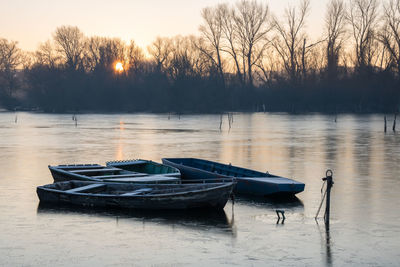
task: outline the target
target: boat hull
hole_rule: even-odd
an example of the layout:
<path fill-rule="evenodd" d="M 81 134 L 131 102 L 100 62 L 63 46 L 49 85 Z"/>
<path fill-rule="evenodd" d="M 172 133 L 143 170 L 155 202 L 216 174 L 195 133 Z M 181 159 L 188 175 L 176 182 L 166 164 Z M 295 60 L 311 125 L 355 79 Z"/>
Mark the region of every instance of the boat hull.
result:
<path fill-rule="evenodd" d="M 210 184 L 192 186 L 171 184 L 159 185 L 134 185 L 111 183 L 100 183 L 108 186 L 114 186 L 126 191 L 133 190 L 137 190 L 143 188 L 163 188 L 168 189 L 170 193 L 164 193 L 156 195 L 125 196 L 121 195 L 104 193 L 100 192 L 96 193 L 71 193 L 63 190 L 57 189 L 57 186 L 65 186 L 69 183 L 78 183 L 81 185 L 99 184 L 99 183 L 75 181 L 70 181 L 37 187 L 37 193 L 41 203 L 55 203 L 68 204 L 93 207 L 103 207 L 131 209 L 169 210 L 175 210 L 199 208 L 205 208 L 222 209 L 226 204 L 233 190 L 233 183 L 219 183 L 214 186 L 206 186 Z M 174 188 L 180 188 L 181 192 L 170 192 Z M 185 191 L 182 192 L 182 186 Z M 183 187 L 187 186 L 187 190 Z"/>
<path fill-rule="evenodd" d="M 237 183 L 234 190 L 236 194 L 260 196 L 287 196 L 294 195 L 303 191 L 304 191 L 305 184 L 294 180 L 269 174 L 259 172 L 247 169 L 219 163 L 200 159 L 189 159 L 185 158 L 181 159 L 177 158 L 172 159 L 166 158 L 162 158 L 163 164 L 174 167 L 180 170 L 182 180 L 193 180 L 208 179 L 217 181 L 223 178 L 230 178 L 235 177 Z M 213 168 L 209 168 L 212 164 Z M 213 172 L 210 170 L 215 169 Z"/>

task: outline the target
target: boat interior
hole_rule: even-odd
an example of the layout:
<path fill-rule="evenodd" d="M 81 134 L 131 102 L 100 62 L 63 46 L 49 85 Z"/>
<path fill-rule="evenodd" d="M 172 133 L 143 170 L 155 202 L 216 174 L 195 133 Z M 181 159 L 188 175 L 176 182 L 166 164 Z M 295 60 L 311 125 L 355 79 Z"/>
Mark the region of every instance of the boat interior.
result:
<path fill-rule="evenodd" d="M 98 164 L 87 164 L 65 165 L 52 166 L 52 168 L 62 172 L 72 174 L 76 177 L 85 177 L 107 181 L 126 182 L 143 182 L 141 183 L 150 182 L 171 182 L 173 183 L 179 181 L 180 172 L 175 168 L 155 163 L 144 161 L 130 161 L 130 163 L 126 162 L 110 162 L 106 167 Z M 117 166 L 113 166 L 114 163 Z"/>
<path fill-rule="evenodd" d="M 225 164 L 218 163 L 210 161 L 198 159 L 190 158 L 178 158 L 174 159 L 165 159 L 172 162 L 179 164 L 183 164 L 183 165 L 199 169 L 210 172 L 217 173 L 223 175 L 234 177 L 267 177 L 272 176 L 268 174 L 243 168 Z"/>
<path fill-rule="evenodd" d="M 58 190 L 68 193 L 102 194 L 126 196 L 153 195 L 175 193 L 202 190 L 220 185 L 228 185 L 225 183 L 219 183 L 189 184 L 165 184 L 161 185 L 153 184 L 130 184 L 108 183 L 102 183 L 78 181 L 69 181 L 65 182 L 60 182 L 47 185 L 43 186 L 44 188 Z"/>
<path fill-rule="evenodd" d="M 129 160 L 125 161 L 110 161 L 105 164 L 110 167 L 115 167 L 128 171 L 140 173 L 155 174 L 173 174 L 179 172 L 178 170 L 172 167 L 161 164 L 155 162 L 142 160 Z"/>
<path fill-rule="evenodd" d="M 100 179 L 122 178 L 127 177 L 143 177 L 149 175 L 146 173 L 129 171 L 119 168 L 111 166 L 104 166 L 96 164 L 86 165 L 80 164 L 78 165 L 61 165 L 53 167 L 63 171 L 79 175 L 87 176 L 91 178 Z"/>

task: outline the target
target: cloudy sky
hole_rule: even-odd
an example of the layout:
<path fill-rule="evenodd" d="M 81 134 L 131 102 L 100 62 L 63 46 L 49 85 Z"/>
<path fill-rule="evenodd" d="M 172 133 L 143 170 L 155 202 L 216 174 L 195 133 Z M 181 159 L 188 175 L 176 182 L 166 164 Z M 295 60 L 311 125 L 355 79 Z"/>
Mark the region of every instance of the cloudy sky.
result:
<path fill-rule="evenodd" d="M 85 35 L 89 36 L 96 35 L 110 37 L 118 37 L 126 41 L 133 40 L 144 48 L 148 45 L 158 36 L 168 36 L 198 34 L 198 28 L 202 21 L 200 13 L 202 8 L 220 3 L 234 3 L 238 0 L 111 0 L 70 0 L 66 1 L 42 0 L 29 1 L 25 0 L 0 0 L 0 37 L 19 42 L 19 48 L 32 51 L 36 49 L 39 43 L 51 38 L 52 34 L 58 26 L 67 25 L 78 26 Z M 311 0 L 311 8 L 307 25 L 307 31 L 314 39 L 321 33 L 326 4 L 329 0 Z M 283 12 L 284 8 L 291 4 L 299 4 L 300 0 L 268 0 L 270 10 L 279 17 Z"/>

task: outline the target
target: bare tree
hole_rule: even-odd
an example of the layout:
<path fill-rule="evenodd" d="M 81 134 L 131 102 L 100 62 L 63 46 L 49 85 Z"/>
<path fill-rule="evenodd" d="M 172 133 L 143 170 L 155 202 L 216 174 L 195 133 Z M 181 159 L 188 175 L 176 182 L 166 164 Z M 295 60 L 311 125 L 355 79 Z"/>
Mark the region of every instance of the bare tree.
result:
<path fill-rule="evenodd" d="M 274 18 L 274 24 L 277 32 L 277 36 L 273 42 L 273 45 L 280 56 L 283 62 L 284 67 L 289 77 L 292 82 L 297 82 L 300 71 L 301 71 L 300 54 L 303 54 L 302 58 L 304 59 L 306 46 L 305 39 L 305 33 L 302 31 L 305 25 L 305 21 L 309 8 L 309 0 L 303 0 L 299 8 L 299 12 L 294 6 L 289 6 L 285 11 L 284 18 L 284 22 L 280 22 L 277 18 Z"/>
<path fill-rule="evenodd" d="M 109 38 L 93 36 L 95 37 L 86 38 L 84 47 L 82 60 L 84 69 L 88 71 L 95 71 L 97 70 L 113 72 L 115 67 L 116 62 L 118 61 L 124 64 L 126 61 L 127 56 L 126 53 L 130 47 L 127 48 L 125 44 L 121 39 L 117 38 Z"/>
<path fill-rule="evenodd" d="M 102 47 L 104 47 L 107 41 L 107 39 L 102 37 L 94 36 L 93 37 L 87 38 L 85 41 L 84 57 L 83 58 L 84 62 L 84 66 L 87 71 L 92 71 L 96 70 L 96 68 L 100 67 L 101 59 L 101 51 Z"/>
<path fill-rule="evenodd" d="M 68 68 L 76 70 L 80 67 L 81 62 L 81 58 L 83 50 L 83 35 L 80 30 L 76 27 L 70 26 L 62 26 L 57 28 L 55 32 L 53 37 L 55 42 L 57 46 L 57 50 L 63 57 Z"/>
<path fill-rule="evenodd" d="M 202 76 L 215 77 L 225 88 L 225 74 L 224 72 L 222 78 L 218 67 L 218 63 L 215 59 L 215 52 L 205 40 L 203 37 L 193 37 L 192 35 L 191 40 L 192 44 L 195 50 L 192 52 L 198 51 L 198 59 L 195 63 L 197 70 L 202 69 Z M 221 62 L 224 67 L 226 61 L 221 56 Z"/>
<path fill-rule="evenodd" d="M 348 20 L 351 26 L 354 39 L 355 43 L 355 54 L 356 58 L 355 60 L 356 66 L 360 69 L 364 69 L 372 66 L 372 60 L 375 53 L 374 41 L 376 37 L 377 23 L 378 11 L 377 13 L 378 5 L 376 0 L 351 0 L 348 13 Z"/>
<path fill-rule="evenodd" d="M 398 75 L 400 75 L 400 0 L 391 0 L 384 4 L 384 15 L 382 18 L 384 22 L 383 26 L 381 30 L 378 35 L 380 41 L 388 52 L 390 60 L 388 66 L 394 68 Z"/>
<path fill-rule="evenodd" d="M 167 72 L 169 76 L 172 80 L 184 79 L 185 78 L 192 77 L 194 75 L 191 54 L 191 42 L 189 37 L 176 36 L 170 39 L 171 43 L 171 57 L 167 60 L 166 64 L 167 68 Z"/>
<path fill-rule="evenodd" d="M 223 38 L 224 42 L 222 43 L 221 50 L 231 56 L 234 62 L 234 66 L 236 71 L 236 75 L 240 83 L 244 83 L 242 72 L 242 69 L 239 62 L 239 53 L 237 45 L 238 41 L 237 27 L 236 27 L 234 19 L 236 15 L 235 9 L 231 7 L 226 4 L 221 4 L 217 6 L 219 16 L 221 17 L 222 23 L 222 28 Z"/>
<path fill-rule="evenodd" d="M 275 49 L 272 47 L 267 48 L 269 49 L 264 49 L 258 60 L 256 61 L 255 65 L 258 69 L 259 71 L 257 73 L 259 80 L 265 85 L 269 87 L 273 86 L 272 85 L 273 78 L 274 74 L 278 72 L 280 69 L 279 63 L 276 59 L 277 57 Z"/>
<path fill-rule="evenodd" d="M 189 39 L 190 43 L 190 54 L 189 52 L 190 58 L 192 63 L 193 71 L 197 77 L 204 77 L 219 76 L 218 69 L 216 69 L 216 66 L 214 61 L 207 55 L 203 53 L 199 47 L 201 47 L 201 43 L 203 38 L 190 35 L 192 36 L 186 37 Z M 222 61 L 222 65 L 224 66 L 224 61 Z"/>
<path fill-rule="evenodd" d="M 13 41 L 9 41 L 3 38 L 0 38 L 0 86 L 4 88 L 5 93 L 12 98 L 13 92 L 16 88 L 16 78 L 15 76 L 17 67 L 21 64 L 22 55 L 21 51 L 17 46 L 17 42 Z"/>
<path fill-rule="evenodd" d="M 108 38 L 105 40 L 105 44 L 100 47 L 100 63 L 103 68 L 111 72 L 114 72 L 116 62 L 120 62 L 122 63 L 126 62 L 126 48 L 125 44 L 121 39 L 117 38 Z"/>
<path fill-rule="evenodd" d="M 220 78 L 224 88 L 225 84 L 224 72 L 222 64 L 221 47 L 222 38 L 223 32 L 223 20 L 221 14 L 220 15 L 221 8 L 217 6 L 216 8 L 212 8 L 208 7 L 203 9 L 201 13 L 204 23 L 199 28 L 200 31 L 204 40 L 208 45 L 200 45 L 198 47 L 202 52 L 214 62 L 217 67 Z M 207 49 L 208 46 L 212 49 Z"/>
<path fill-rule="evenodd" d="M 145 58 L 143 51 L 132 39 L 127 49 L 128 72 L 136 74 L 142 70 L 143 70 Z"/>
<path fill-rule="evenodd" d="M 243 58 L 247 62 L 242 64 L 247 66 L 247 73 L 248 83 L 251 87 L 253 84 L 253 66 L 257 61 L 268 43 L 267 38 L 267 34 L 273 29 L 269 19 L 269 9 L 267 4 L 258 3 L 257 1 L 252 1 L 242 0 L 236 4 L 237 9 L 236 16 L 234 17 L 238 35 L 239 41 L 242 45 Z M 257 56 L 254 50 L 258 50 Z"/>
<path fill-rule="evenodd" d="M 328 4 L 325 19 L 326 48 L 326 58 L 328 78 L 332 79 L 336 78 L 339 59 L 341 50 L 342 50 L 343 46 L 345 31 L 346 17 L 345 8 L 343 0 L 331 0 Z"/>
<path fill-rule="evenodd" d="M 161 72 L 165 69 L 165 64 L 168 59 L 171 55 L 171 40 L 168 38 L 157 37 L 155 41 L 147 48 L 149 53 L 153 57 L 156 62 L 158 71 Z"/>
<path fill-rule="evenodd" d="M 57 55 L 54 47 L 50 40 L 47 41 L 39 45 L 38 49 L 35 53 L 35 55 L 36 63 L 42 65 L 42 66 L 46 66 L 50 68 L 55 68 L 58 64 L 61 58 Z"/>

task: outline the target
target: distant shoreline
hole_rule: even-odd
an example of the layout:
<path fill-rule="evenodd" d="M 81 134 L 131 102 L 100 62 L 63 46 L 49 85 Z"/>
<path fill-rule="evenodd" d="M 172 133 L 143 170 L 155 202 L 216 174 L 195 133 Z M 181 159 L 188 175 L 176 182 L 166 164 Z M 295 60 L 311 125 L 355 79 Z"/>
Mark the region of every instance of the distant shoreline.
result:
<path fill-rule="evenodd" d="M 289 111 L 258 111 L 242 110 L 212 111 L 208 112 L 202 111 L 192 111 L 178 112 L 174 111 L 168 112 L 162 112 L 146 110 L 140 111 L 101 111 L 97 110 L 95 111 L 91 110 L 71 111 L 50 111 L 23 109 L 8 109 L 0 108 L 0 113 L 12 113 L 21 112 L 41 114 L 65 114 L 63 115 L 96 114 L 112 115 L 117 114 L 147 114 L 168 115 L 172 116 L 191 115 L 209 115 L 235 113 L 247 114 L 257 113 L 261 113 L 279 115 L 279 114 L 298 115 L 311 115 L 315 114 L 330 115 L 344 115 L 348 114 L 353 115 L 359 115 L 380 114 L 385 115 L 398 114 L 398 112 L 369 111 L 363 111 L 359 112 L 353 111 L 340 111 L 336 112 L 322 111 L 298 111 L 293 112 Z"/>

